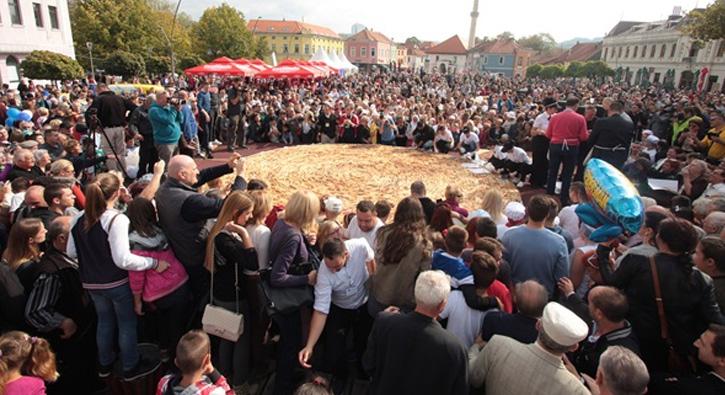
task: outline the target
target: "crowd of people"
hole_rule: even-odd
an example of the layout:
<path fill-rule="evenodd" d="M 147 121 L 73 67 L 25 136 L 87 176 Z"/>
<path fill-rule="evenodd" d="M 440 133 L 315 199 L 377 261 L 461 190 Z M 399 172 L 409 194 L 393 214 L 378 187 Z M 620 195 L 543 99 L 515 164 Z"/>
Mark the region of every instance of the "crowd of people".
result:
<path fill-rule="evenodd" d="M 647 89 L 588 79 L 516 80 L 474 74 L 444 75 L 397 71 L 302 81 L 267 81 L 207 78 L 181 79 L 153 94 L 115 94 L 112 87 L 91 78 L 47 87 L 24 81 L 15 89 L 4 85 L 0 105 L 2 168 L 0 239 L 0 393 L 105 393 L 117 382 L 153 381 L 157 394 L 210 394 L 255 393 L 273 372 L 274 394 L 408 393 L 445 394 L 487 393 L 588 394 L 722 394 L 725 390 L 725 164 L 725 95 L 651 87 Z M 349 214 L 338 197 L 297 190 L 286 202 L 270 201 L 267 182 L 247 173 L 239 151 L 253 143 L 284 145 L 326 143 L 393 145 L 476 161 L 522 188 L 541 188 L 524 202 L 506 201 L 498 190 L 488 190 L 477 207 L 462 207 L 463 192 L 452 179 L 443 196 L 427 196 L 425 180 L 416 181 L 398 202 L 361 200 Z M 589 198 L 582 180 L 587 159 L 599 158 L 622 170 L 640 192 L 645 210 L 641 231 L 596 244 L 588 238 L 594 230 L 581 222 L 574 211 Z M 209 306 L 243 317 L 243 331 L 222 336 Z M 224 164 L 200 170 L 194 158 L 211 157 L 225 148 L 232 152 Z M 30 121 L 7 119 L 10 109 L 32 113 Z M 126 163 L 129 147 L 139 152 L 138 166 Z"/>

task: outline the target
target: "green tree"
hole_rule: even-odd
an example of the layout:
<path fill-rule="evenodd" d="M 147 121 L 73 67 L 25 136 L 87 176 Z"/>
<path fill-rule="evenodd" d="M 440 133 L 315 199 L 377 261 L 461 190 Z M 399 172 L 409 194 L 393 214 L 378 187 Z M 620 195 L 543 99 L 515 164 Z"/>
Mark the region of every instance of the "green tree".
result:
<path fill-rule="evenodd" d="M 529 78 L 537 78 L 540 76 L 542 68 L 543 68 L 542 65 L 538 64 L 534 64 L 534 65 L 528 67 L 526 71 L 526 77 Z"/>
<path fill-rule="evenodd" d="M 696 38 L 702 40 L 715 40 L 725 38 L 725 0 L 717 0 L 702 10 L 695 9 L 689 13 L 687 19 L 684 29 L 687 33 Z"/>
<path fill-rule="evenodd" d="M 583 65 L 585 65 L 581 62 L 577 61 L 572 61 L 567 67 L 565 71 L 565 75 L 571 77 L 579 77 L 583 76 L 581 73 Z"/>
<path fill-rule="evenodd" d="M 120 50 L 118 50 L 109 55 L 102 64 L 107 74 L 121 76 L 127 79 L 135 76 L 139 76 L 145 73 L 145 63 L 142 56 L 132 53 Z"/>
<path fill-rule="evenodd" d="M 505 31 L 496 36 L 496 39 L 508 40 L 512 40 L 515 39 L 514 34 L 508 31 Z"/>
<path fill-rule="evenodd" d="M 561 77 L 564 75 L 564 68 L 560 65 L 547 65 L 542 68 L 540 72 L 540 77 L 543 79 L 553 79 Z"/>
<path fill-rule="evenodd" d="M 69 80 L 82 78 L 84 74 L 84 70 L 77 61 L 65 55 L 48 51 L 32 51 L 21 64 L 23 76 L 33 79 L 58 80 Z"/>
<path fill-rule="evenodd" d="M 254 48 L 253 52 L 252 57 L 258 59 L 264 59 L 270 52 L 268 44 L 266 38 L 259 36 L 254 39 Z"/>
<path fill-rule="evenodd" d="M 177 67 L 182 70 L 207 63 L 203 59 L 195 55 L 190 55 L 185 57 L 180 58 Z"/>
<path fill-rule="evenodd" d="M 154 74 L 161 74 L 168 73 L 171 69 L 171 61 L 170 57 L 166 56 L 152 55 L 151 57 L 147 57 L 145 61 L 146 69 L 147 73 Z"/>
<path fill-rule="evenodd" d="M 592 78 L 596 77 L 615 76 L 615 71 L 608 66 L 605 62 L 599 60 L 597 61 L 591 61 L 584 63 L 581 67 L 579 71 L 580 76 L 584 77 L 588 77 Z"/>
<path fill-rule="evenodd" d="M 179 14 L 174 29 L 172 29 L 174 7 L 166 0 L 70 0 L 69 7 L 75 50 L 80 62 L 86 69 L 90 69 L 90 59 L 86 43 L 92 43 L 93 59 L 99 63 L 115 51 L 119 50 L 147 57 L 149 47 L 156 55 L 169 56 L 172 46 L 177 57 L 191 54 L 191 42 L 190 33 L 193 22 L 187 15 Z"/>
<path fill-rule="evenodd" d="M 553 37 L 548 33 L 540 33 L 529 36 L 523 37 L 517 40 L 518 44 L 526 48 L 528 48 L 538 52 L 544 51 L 548 51 L 556 47 L 557 44 Z"/>
<path fill-rule="evenodd" d="M 247 28 L 243 13 L 224 2 L 221 6 L 211 7 L 206 9 L 198 22 L 194 26 L 192 30 L 193 45 L 196 55 L 208 61 L 221 56 L 226 56 L 231 58 L 250 57 L 254 55 L 255 47 L 253 36 Z"/>
<path fill-rule="evenodd" d="M 407 45 L 419 46 L 421 43 L 421 42 L 417 37 L 413 36 L 406 39 L 404 43 Z"/>

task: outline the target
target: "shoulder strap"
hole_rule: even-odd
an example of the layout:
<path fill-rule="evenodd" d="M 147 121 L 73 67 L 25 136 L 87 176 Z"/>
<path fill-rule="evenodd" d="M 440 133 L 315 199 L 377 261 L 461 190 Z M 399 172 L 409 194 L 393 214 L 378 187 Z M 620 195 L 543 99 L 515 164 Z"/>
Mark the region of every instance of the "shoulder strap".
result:
<path fill-rule="evenodd" d="M 656 301 L 661 332 L 661 338 L 667 342 L 667 344 L 671 344 L 671 340 L 669 334 L 667 318 L 666 318 L 659 277 L 655 259 L 655 256 L 651 256 L 649 260 L 652 276 L 655 295 L 655 301 Z"/>
<path fill-rule="evenodd" d="M 119 215 L 121 215 L 120 211 L 119 213 L 118 211 L 112 218 L 109 223 L 107 231 L 107 233 L 110 233 L 111 228 L 114 222 Z"/>

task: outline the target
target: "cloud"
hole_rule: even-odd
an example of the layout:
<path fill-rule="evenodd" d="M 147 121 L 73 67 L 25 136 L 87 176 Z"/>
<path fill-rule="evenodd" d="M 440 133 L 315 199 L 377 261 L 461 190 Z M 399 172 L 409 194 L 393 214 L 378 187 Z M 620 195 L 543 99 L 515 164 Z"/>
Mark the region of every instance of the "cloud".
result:
<path fill-rule="evenodd" d="M 353 23 L 360 23 L 399 41 L 412 36 L 425 40 L 441 41 L 455 34 L 459 34 L 466 43 L 473 0 L 448 0 L 444 1 L 420 0 L 225 0 L 229 4 L 240 9 L 248 20 L 257 18 L 299 20 L 328 27 L 340 33 L 349 33 Z M 517 37 L 543 32 L 551 33 L 559 42 L 576 37 L 602 37 L 620 20 L 652 21 L 666 18 L 675 5 L 681 5 L 686 10 L 694 8 L 698 3 L 702 8 L 706 2 L 694 0 L 637 0 L 608 0 L 606 5 L 594 7 L 579 0 L 556 0 L 542 1 L 520 0 L 480 1 L 477 36 L 494 36 L 504 31 L 510 31 Z M 221 0 L 182 0 L 181 10 L 197 19 L 207 7 L 222 4 Z"/>

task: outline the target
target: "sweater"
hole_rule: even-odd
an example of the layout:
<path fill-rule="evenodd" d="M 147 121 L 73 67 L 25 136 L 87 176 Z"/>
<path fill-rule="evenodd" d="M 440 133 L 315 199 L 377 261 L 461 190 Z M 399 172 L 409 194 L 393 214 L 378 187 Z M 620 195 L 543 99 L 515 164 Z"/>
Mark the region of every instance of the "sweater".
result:
<path fill-rule="evenodd" d="M 180 125 L 182 124 L 183 120 L 181 113 L 174 107 L 168 105 L 163 107 L 158 105 L 157 103 L 153 103 L 148 112 L 154 133 L 154 140 L 156 144 L 177 144 L 181 135 L 181 130 Z"/>

